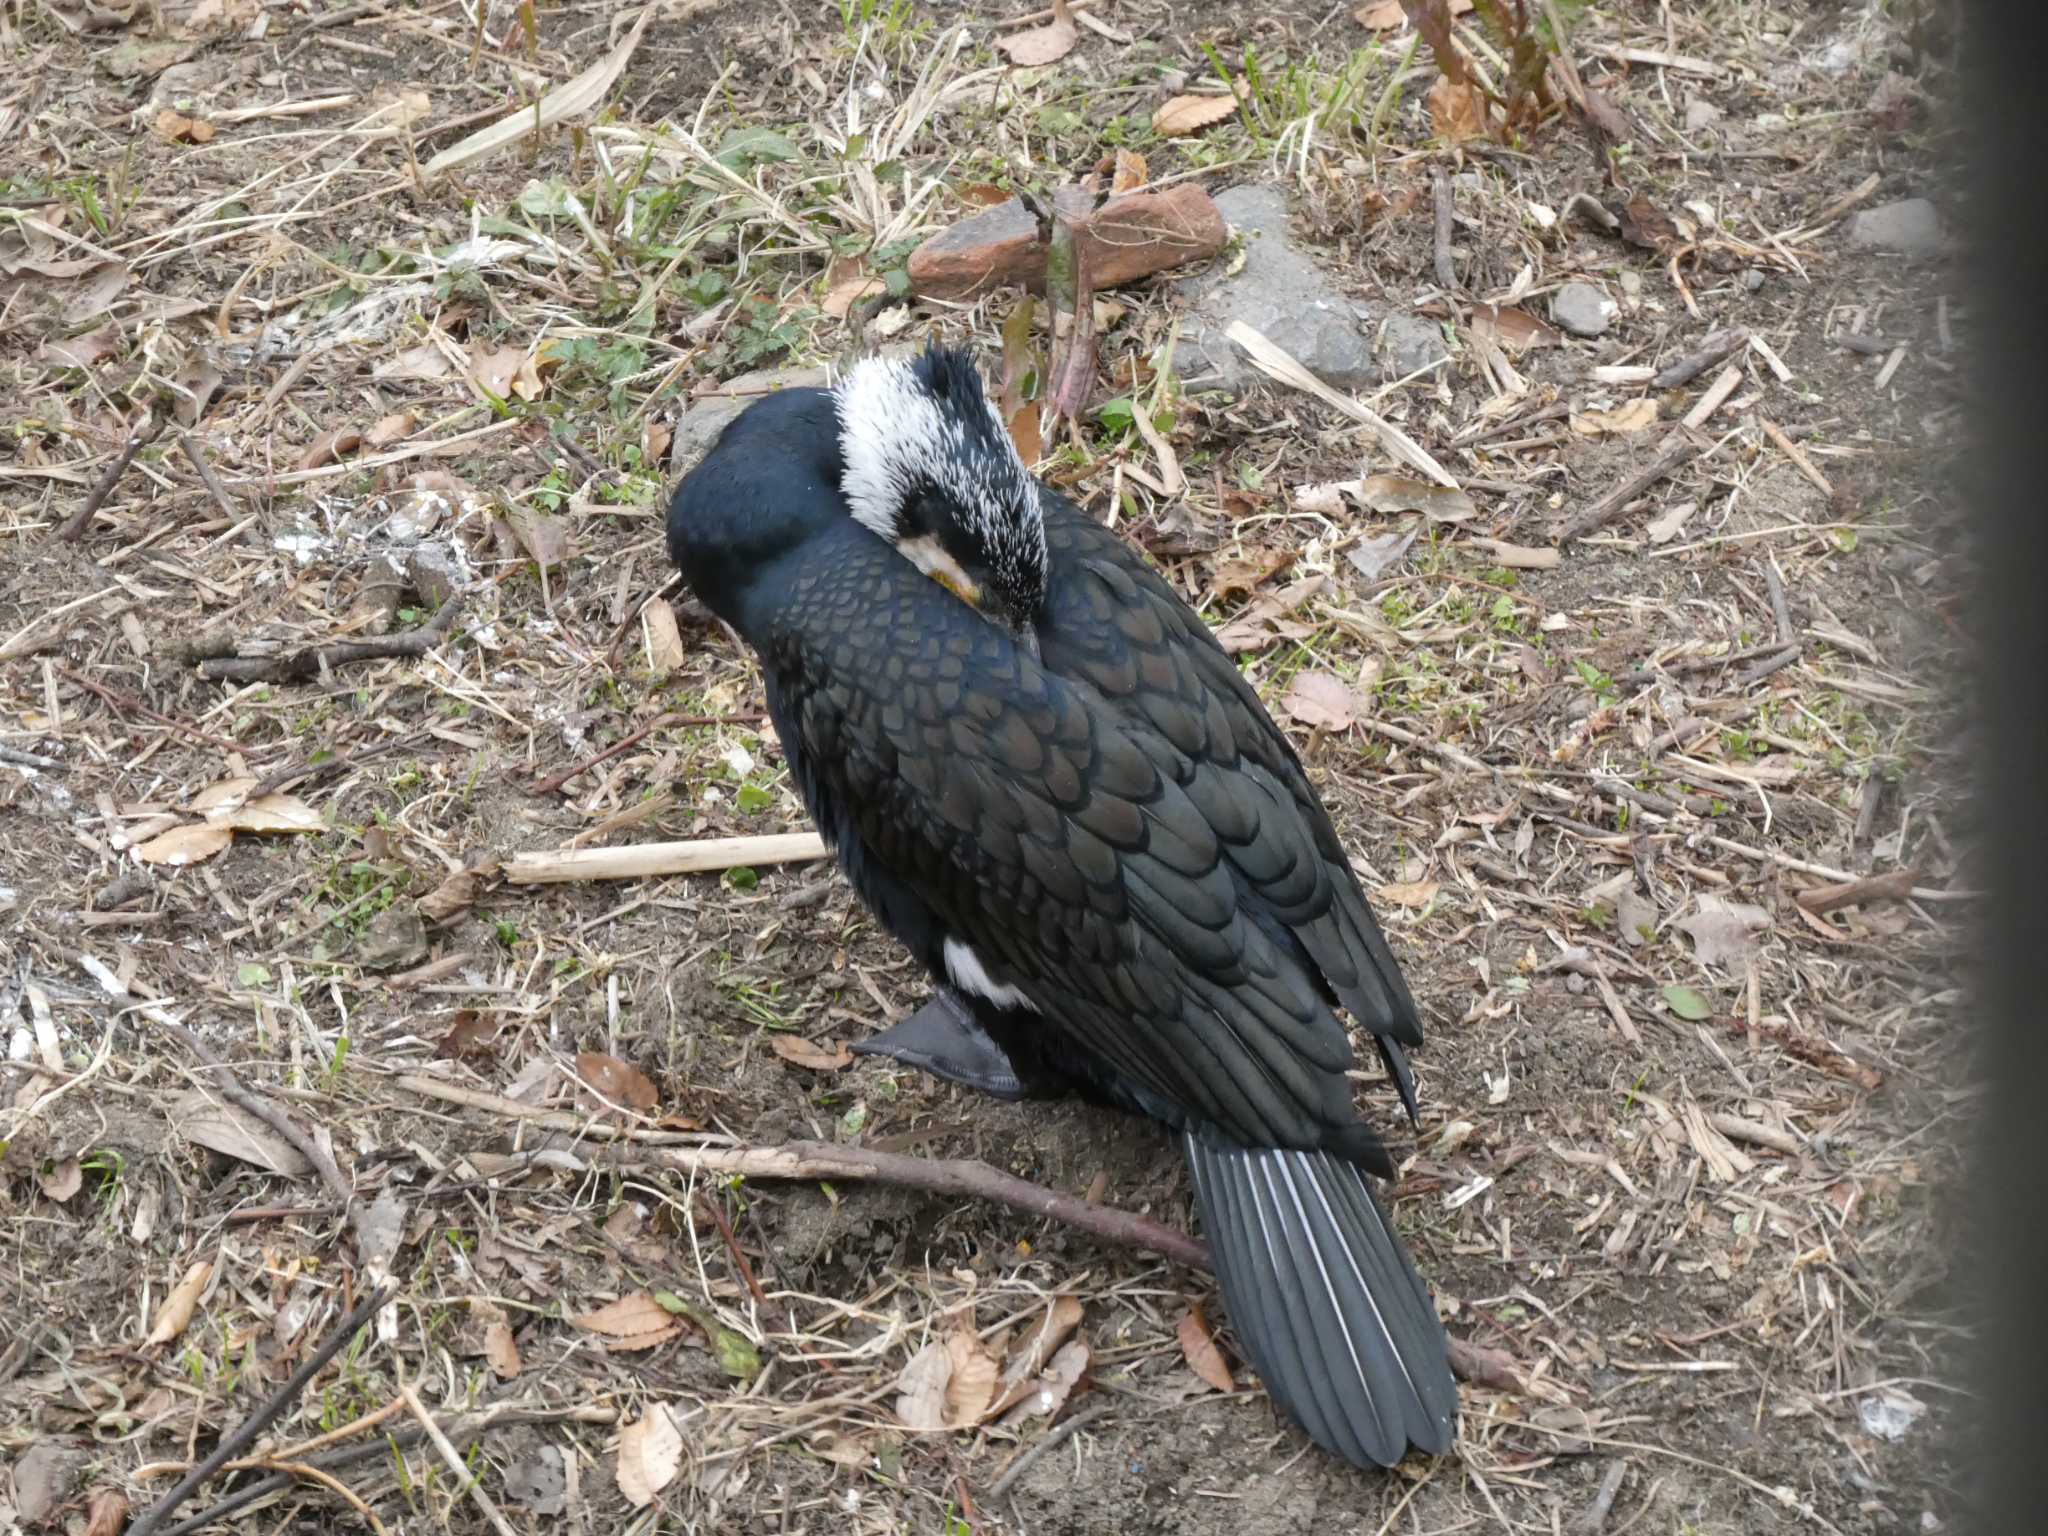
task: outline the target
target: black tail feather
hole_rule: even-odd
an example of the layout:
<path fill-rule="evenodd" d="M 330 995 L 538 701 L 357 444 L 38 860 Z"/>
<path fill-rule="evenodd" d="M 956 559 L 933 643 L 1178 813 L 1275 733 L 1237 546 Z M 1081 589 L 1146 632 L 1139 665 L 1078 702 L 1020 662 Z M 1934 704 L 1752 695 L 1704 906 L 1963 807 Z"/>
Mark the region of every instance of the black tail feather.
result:
<path fill-rule="evenodd" d="M 1412 1447 L 1434 1455 L 1449 1450 L 1457 1408 L 1446 1340 L 1433 1304 L 1358 1168 L 1328 1153 L 1248 1148 L 1206 1140 L 1191 1132 L 1183 1138 L 1226 1307 L 1242 1345 L 1275 1403 L 1322 1447 L 1359 1465 L 1392 1466 Z"/>

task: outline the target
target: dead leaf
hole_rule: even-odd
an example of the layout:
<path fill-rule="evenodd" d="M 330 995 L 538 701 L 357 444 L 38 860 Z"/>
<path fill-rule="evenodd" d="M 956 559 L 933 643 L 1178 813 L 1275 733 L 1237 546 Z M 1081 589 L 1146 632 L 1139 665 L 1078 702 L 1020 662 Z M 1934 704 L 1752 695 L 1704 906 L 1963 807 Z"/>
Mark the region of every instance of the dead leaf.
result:
<path fill-rule="evenodd" d="M 76 1157 L 67 1157 L 55 1163 L 38 1175 L 38 1183 L 43 1195 L 60 1204 L 67 1202 L 79 1192 L 83 1185 L 82 1166 Z"/>
<path fill-rule="evenodd" d="M 666 460 L 674 436 L 672 427 L 664 421 L 649 419 L 643 430 L 643 462 L 650 465 L 658 465 Z"/>
<path fill-rule="evenodd" d="M 1369 510 L 1383 514 L 1418 511 L 1434 522 L 1451 523 L 1467 520 L 1475 516 L 1478 510 L 1469 495 L 1462 490 L 1395 475 L 1373 475 L 1355 483 L 1357 499 Z"/>
<path fill-rule="evenodd" d="M 558 567 L 571 555 L 571 541 L 568 526 L 563 520 L 523 504 L 516 504 L 508 509 L 505 520 L 518 544 L 543 569 Z"/>
<path fill-rule="evenodd" d="M 1396 882 L 1374 886 L 1374 894 L 1379 900 L 1395 905 L 1419 909 L 1426 908 L 1440 891 L 1440 882 L 1429 880 L 1418 880 L 1409 882 Z"/>
<path fill-rule="evenodd" d="M 1611 210 L 1619 220 L 1621 237 L 1627 242 L 1642 248 L 1660 252 L 1677 243 L 1682 237 L 1674 221 L 1644 195 L 1638 193 L 1619 207 Z"/>
<path fill-rule="evenodd" d="M 679 1335 L 682 1324 L 647 1292 L 629 1294 L 593 1312 L 568 1319 L 572 1326 L 604 1338 L 608 1348 L 618 1352 L 635 1352 L 655 1347 Z"/>
<path fill-rule="evenodd" d="M 1598 134 L 1602 135 L 1613 144 L 1622 144 L 1638 140 L 1640 136 L 1625 113 L 1609 98 L 1597 88 L 1587 85 L 1583 91 L 1585 115 Z"/>
<path fill-rule="evenodd" d="M 667 600 L 658 598 L 644 606 L 642 613 L 649 669 L 657 677 L 663 677 L 682 668 L 688 660 L 672 605 Z"/>
<path fill-rule="evenodd" d="M 827 271 L 825 293 L 820 302 L 821 311 L 834 318 L 844 319 L 856 303 L 886 291 L 883 279 L 865 270 L 858 261 L 838 260 Z"/>
<path fill-rule="evenodd" d="M 189 809 L 212 819 L 215 813 L 224 813 L 237 808 L 244 803 L 249 793 L 259 781 L 251 776 L 238 776 L 217 781 L 193 795 L 187 803 Z"/>
<path fill-rule="evenodd" d="M 326 831 L 326 824 L 318 810 L 296 796 L 284 793 L 272 793 L 209 816 L 208 823 L 231 830 L 261 834 L 282 834 Z"/>
<path fill-rule="evenodd" d="M 1044 26 L 1020 31 L 996 41 L 995 47 L 1007 56 L 1013 65 L 1021 67 L 1037 67 L 1051 64 L 1066 56 L 1078 43 L 1078 30 L 1068 8 L 1067 0 L 1053 0 L 1053 20 Z"/>
<path fill-rule="evenodd" d="M 1148 177 L 1148 166 L 1144 156 L 1134 151 L 1120 148 L 1115 152 L 1112 174 L 1111 191 L 1112 196 L 1136 190 L 1146 184 Z"/>
<path fill-rule="evenodd" d="M 512 346 L 500 347 L 478 346 L 471 353 L 470 379 L 483 393 L 502 401 L 514 396 L 529 401 L 539 397 L 544 387 L 534 364 L 523 347 Z"/>
<path fill-rule="evenodd" d="M 1187 136 L 1234 116 L 1238 112 L 1239 102 L 1237 95 L 1209 95 L 1187 94 L 1173 97 L 1156 110 L 1152 121 L 1153 131 L 1167 138 Z"/>
<path fill-rule="evenodd" d="M 191 118 L 166 108 L 158 114 L 153 126 L 159 136 L 172 143 L 182 142 L 200 144 L 210 142 L 218 131 L 212 123 Z"/>
<path fill-rule="evenodd" d="M 1406 13 L 1400 0 L 1373 0 L 1373 3 L 1359 7 L 1352 13 L 1355 19 L 1371 30 L 1390 30 L 1403 26 L 1406 21 Z M 1449 15 L 1456 16 L 1468 12 L 1473 8 L 1474 0 L 1451 0 Z"/>
<path fill-rule="evenodd" d="M 1229 1393 L 1235 1391 L 1235 1384 L 1230 1371 L 1199 1308 L 1192 1306 L 1177 1325 L 1177 1335 L 1187 1364 L 1199 1379 L 1218 1392 Z"/>
<path fill-rule="evenodd" d="M 1033 1390 L 1035 1380 L 1079 1324 L 1084 1314 L 1083 1302 L 1071 1295 L 1061 1294 L 1053 1299 L 1044 1316 L 1034 1328 L 1019 1340 L 1004 1368 L 1001 1387 L 987 1412 L 992 1416 L 1002 1414 L 1017 1404 Z"/>
<path fill-rule="evenodd" d="M 1225 601 L 1251 596 L 1276 576 L 1290 568 L 1299 557 L 1299 551 L 1292 549 L 1275 549 L 1252 546 L 1242 555 L 1214 562 L 1207 586 L 1211 595 Z"/>
<path fill-rule="evenodd" d="M 416 427 L 416 419 L 412 413 L 394 413 L 382 417 L 363 435 L 362 444 L 373 451 L 389 447 L 411 436 Z"/>
<path fill-rule="evenodd" d="M 301 1178 L 314 1171 L 304 1155 L 265 1121 L 241 1107 L 212 1098 L 203 1090 L 195 1089 L 182 1094 L 172 1104 L 169 1117 L 173 1133 L 197 1145 L 285 1177 Z"/>
<path fill-rule="evenodd" d="M 658 1104 L 659 1096 L 654 1084 L 637 1068 L 615 1056 L 593 1052 L 581 1052 L 575 1058 L 576 1073 L 588 1087 L 611 1105 L 624 1107 L 640 1113 L 651 1113 Z"/>
<path fill-rule="evenodd" d="M 1440 74 L 1426 96 L 1426 104 L 1435 132 L 1447 143 L 1456 144 L 1489 136 L 1486 99 L 1477 85 L 1470 82 L 1455 82 L 1446 74 Z"/>
<path fill-rule="evenodd" d="M 118 352 L 120 340 L 118 327 L 107 325 L 76 337 L 44 342 L 37 350 L 36 357 L 38 361 L 58 366 L 88 370 Z"/>
<path fill-rule="evenodd" d="M 1041 413 L 1039 403 L 1032 401 L 1019 406 L 1008 422 L 1009 431 L 1020 458 L 1027 467 L 1036 466 L 1043 450 L 1041 426 Z"/>
<path fill-rule="evenodd" d="M 952 1372 L 952 1359 L 947 1343 L 935 1339 L 924 1345 L 906 1364 L 898 1378 L 896 1414 L 905 1427 L 921 1433 L 946 1429 L 946 1398 Z"/>
<path fill-rule="evenodd" d="M 198 863 L 216 855 L 231 843 L 234 834 L 230 828 L 212 823 L 196 823 L 167 831 L 135 847 L 132 851 L 136 859 L 144 863 L 180 867 Z"/>
<path fill-rule="evenodd" d="M 856 1468 L 866 1468 L 874 1462 L 875 1451 L 866 1439 L 850 1434 L 828 1430 L 820 1432 L 805 1443 L 811 1453 L 837 1465 Z"/>
<path fill-rule="evenodd" d="M 301 454 L 296 468 L 301 472 L 322 467 L 359 448 L 362 441 L 361 433 L 353 428 L 337 428 L 321 434 L 314 439 Z"/>
<path fill-rule="evenodd" d="M 794 1065 L 818 1071 L 839 1071 L 851 1065 L 854 1054 L 843 1044 L 824 1045 L 799 1035 L 778 1033 L 770 1036 L 770 1046 L 780 1058 Z"/>
<path fill-rule="evenodd" d="M 1314 574 L 1295 582 L 1277 592 L 1264 595 L 1251 604 L 1234 619 L 1216 631 L 1216 639 L 1226 652 L 1236 654 L 1263 649 L 1281 632 L 1276 628 L 1286 616 L 1302 606 L 1322 588 L 1325 578 Z"/>
<path fill-rule="evenodd" d="M 511 1329 L 506 1321 L 499 1319 L 487 1324 L 484 1337 L 484 1357 L 494 1373 L 503 1380 L 518 1376 L 522 1368 L 522 1361 Z"/>
<path fill-rule="evenodd" d="M 1645 532 L 1653 544 L 1664 544 L 1674 538 L 1697 510 L 1697 502 L 1686 500 L 1675 504 L 1646 525 Z"/>
<path fill-rule="evenodd" d="M 202 1261 L 192 1265 L 178 1285 L 168 1294 L 158 1310 L 150 1332 L 145 1341 L 147 1346 L 168 1344 L 181 1336 L 189 1324 L 213 1271 L 211 1262 Z"/>
<path fill-rule="evenodd" d="M 1421 520 L 1410 523 L 1405 530 L 1361 539 L 1346 551 L 1348 562 L 1368 581 L 1376 581 L 1407 552 L 1425 525 Z"/>
<path fill-rule="evenodd" d="M 1653 398 L 1643 397 L 1605 411 L 1592 410 L 1571 413 L 1569 420 L 1571 430 L 1580 435 L 1592 437 L 1615 435 L 1629 435 L 1646 430 L 1656 424 L 1659 418 L 1658 404 Z"/>
<path fill-rule="evenodd" d="M 1758 936 L 1772 925 L 1772 917 L 1766 909 L 1755 904 L 1736 902 L 1711 894 L 1698 897 L 1698 911 L 1674 924 L 1693 939 L 1697 959 L 1704 965 L 1723 966 L 1739 963 L 1753 952 Z"/>
<path fill-rule="evenodd" d="M 1030 1390 L 1002 1419 L 1005 1427 L 1012 1427 L 1030 1418 L 1054 1415 L 1064 1405 L 1086 1372 L 1091 1361 L 1091 1351 L 1085 1339 L 1075 1338 L 1055 1353 L 1045 1370 L 1031 1383 Z"/>
<path fill-rule="evenodd" d="M 426 921 L 445 924 L 469 910 L 474 904 L 480 892 L 480 881 L 476 872 L 466 869 L 452 872 L 433 889 L 416 902 L 416 911 Z"/>
<path fill-rule="evenodd" d="M 120 1492 L 113 1490 L 101 1490 L 93 1495 L 88 1504 L 88 1523 L 82 1536 L 120 1536 L 126 1525 L 130 1507 L 128 1499 Z"/>
<path fill-rule="evenodd" d="M 642 1417 L 621 1429 L 616 1474 L 620 1492 L 634 1507 L 645 1507 L 674 1480 L 680 1468 L 683 1442 L 668 1406 L 660 1401 L 649 1402 Z"/>
<path fill-rule="evenodd" d="M 503 1026 L 502 1014 L 464 1008 L 456 1014 L 454 1021 L 436 1048 L 435 1056 L 440 1059 L 460 1059 L 471 1055 L 486 1056 L 491 1054 L 485 1049 Z"/>
<path fill-rule="evenodd" d="M 955 194 L 963 203 L 978 207 L 992 207 L 1007 203 L 1011 197 L 1011 193 L 1001 187 L 983 183 L 968 183 L 955 187 Z"/>
<path fill-rule="evenodd" d="M 999 1374 L 998 1364 L 973 1331 L 963 1323 L 947 1341 L 948 1377 L 945 1392 L 945 1417 L 948 1428 L 965 1428 L 980 1424 L 989 1412 L 996 1398 Z"/>
<path fill-rule="evenodd" d="M 1366 703 L 1346 681 L 1328 672 L 1298 672 L 1279 701 L 1279 708 L 1295 721 L 1310 728 L 1338 731 L 1349 729 L 1366 710 Z"/>
<path fill-rule="evenodd" d="M 1518 353 L 1532 348 L 1561 345 L 1562 336 L 1554 327 L 1519 306 L 1481 306 L 1474 309 L 1475 319 L 1483 318 L 1491 322 L 1500 340 Z"/>

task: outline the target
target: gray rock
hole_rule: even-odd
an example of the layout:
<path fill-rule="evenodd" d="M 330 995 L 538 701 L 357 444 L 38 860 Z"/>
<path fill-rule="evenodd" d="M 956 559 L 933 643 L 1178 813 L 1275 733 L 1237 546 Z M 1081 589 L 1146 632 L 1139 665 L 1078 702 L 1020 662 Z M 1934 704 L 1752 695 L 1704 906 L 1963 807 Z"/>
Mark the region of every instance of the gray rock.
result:
<path fill-rule="evenodd" d="M 760 395 L 782 388 L 823 386 L 828 380 L 824 368 L 784 368 L 750 371 L 720 386 L 721 391 L 689 402 L 676 422 L 671 458 L 675 471 L 687 471 L 710 449 L 725 426 Z"/>
<path fill-rule="evenodd" d="M 1851 245 L 1917 256 L 1933 255 L 1941 249 L 1942 236 L 1939 218 L 1933 205 L 1925 199 L 1916 198 L 1896 202 L 1856 213 L 1849 222 L 1847 233 Z"/>
<path fill-rule="evenodd" d="M 1552 318 L 1558 326 L 1570 334 L 1583 337 L 1598 337 L 1606 331 L 1618 309 L 1617 304 L 1596 286 L 1581 281 L 1564 284 L 1553 296 L 1551 303 Z"/>
<path fill-rule="evenodd" d="M 1236 320 L 1264 334 L 1324 381 L 1338 388 L 1358 389 L 1378 381 L 1368 338 L 1360 325 L 1361 309 L 1289 238 L 1287 203 L 1277 188 L 1253 184 L 1231 188 L 1215 197 L 1216 205 L 1243 240 L 1243 264 L 1233 273 L 1236 256 L 1229 252 L 1208 271 L 1182 281 L 1176 289 L 1191 306 L 1175 352 L 1175 368 L 1188 383 L 1236 392 L 1258 374 L 1223 331 Z"/>
<path fill-rule="evenodd" d="M 1710 101 L 1695 97 L 1687 103 L 1683 121 L 1687 132 L 1697 133 L 1719 121 L 1723 114 L 1720 108 Z"/>
<path fill-rule="evenodd" d="M 1381 372 L 1386 381 L 1405 378 L 1446 358 L 1449 354 L 1441 327 L 1437 322 L 1418 316 L 1396 315 L 1386 321 L 1381 334 L 1383 360 Z"/>

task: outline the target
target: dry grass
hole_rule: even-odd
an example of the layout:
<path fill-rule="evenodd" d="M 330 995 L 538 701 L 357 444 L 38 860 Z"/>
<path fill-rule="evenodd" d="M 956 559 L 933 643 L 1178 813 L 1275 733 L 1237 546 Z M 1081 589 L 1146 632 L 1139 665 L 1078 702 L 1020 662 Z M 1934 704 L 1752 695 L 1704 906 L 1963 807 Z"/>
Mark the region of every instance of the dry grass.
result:
<path fill-rule="evenodd" d="M 1321 12 L 1097 3 L 1076 53 L 1039 76 L 999 71 L 989 26 L 902 6 L 791 13 L 732 0 L 650 28 L 599 117 L 427 184 L 432 154 L 602 58 L 631 21 L 607 7 L 482 15 L 431 3 L 209 45 L 168 75 L 118 80 L 44 7 L 0 11 L 18 86 L 0 89 L 0 262 L 1 364 L 11 382 L 0 484 L 0 934 L 5 934 L 0 1437 L 22 1492 L 60 1454 L 67 1497 L 121 1489 L 140 1507 L 311 1352 L 370 1279 L 389 1273 L 399 1299 L 278 1424 L 267 1467 L 333 1455 L 217 1528 L 377 1518 L 387 1527 L 957 1530 L 1887 1530 L 1950 1511 L 1942 1437 L 1958 1397 L 1942 1202 L 1969 1102 L 1955 953 L 1969 913 L 1951 597 L 1965 577 L 1942 455 L 1961 417 L 1944 271 L 1850 249 L 1841 205 L 1903 197 L 1938 151 L 1938 67 L 1889 129 L 1868 108 L 1897 34 L 1876 11 L 1613 8 L 1581 13 L 1571 55 L 1640 130 L 1616 155 L 1631 188 L 1695 225 L 1677 250 L 1630 247 L 1569 212 L 1602 178 L 1569 122 L 1453 160 L 1431 144 L 1414 53 Z M 675 1153 L 826 1139 L 966 1158 L 1185 1225 L 1190 1202 L 1170 1146 L 1091 1112 L 987 1105 L 837 1049 L 918 1001 L 921 982 L 826 870 L 804 865 L 613 885 L 513 886 L 496 869 L 511 851 L 801 830 L 749 660 L 689 601 L 664 623 L 661 499 L 719 381 L 762 366 L 833 362 L 855 343 L 825 296 L 851 274 L 885 277 L 982 182 L 1049 183 L 1132 145 L 1164 176 L 1283 177 L 1313 240 L 1373 313 L 1443 317 L 1456 352 L 1367 402 L 1462 481 L 1475 506 L 1376 565 L 1410 514 L 1299 491 L 1397 468 L 1364 426 L 1300 391 L 1185 399 L 1145 366 L 1177 324 L 1170 284 L 1120 293 L 1097 402 L 1143 399 L 1191 486 L 1176 499 L 1127 402 L 1087 420 L 1046 471 L 1146 546 L 1199 607 L 1250 637 L 1242 658 L 1323 785 L 1434 1025 L 1396 1212 L 1457 1333 L 1500 1367 L 1469 1387 L 1455 1458 L 1361 1478 L 1190 1373 L 1175 1332 L 1207 1278 L 1004 1210 L 871 1185 L 826 1187 L 689 1174 Z M 1056 1295 L 1083 1302 L 1089 1382 L 1050 1416 L 948 1436 L 903 1430 L 896 1375 L 927 1340 L 1026 1329 Z M 191 1103 L 223 1088 L 170 1019 L 331 1150 L 344 1186 L 205 1150 Z M 1587 275 L 1623 301 L 1608 338 L 1515 351 L 1472 322 L 1474 299 L 1547 313 L 1546 294 Z M 245 831 L 189 869 L 139 863 L 134 848 L 201 819 L 202 791 L 239 778 L 314 831 Z M 1584 419 L 1647 393 L 1592 369 L 1662 368 L 1737 323 L 1762 343 L 1661 394 L 1653 427 L 1592 437 Z M 1550 537 L 1651 462 L 1728 366 L 1737 372 L 1684 462 L 1583 538 Z M 1222 67 L 1252 83 L 1240 116 L 1191 141 L 1152 142 L 1151 108 Z M 967 337 L 995 358 L 1004 300 L 869 313 L 866 340 Z M 649 1508 L 629 1505 L 615 1469 L 659 1411 L 677 1427 L 681 1469 Z M 683 1307 L 649 1348 L 574 1320 L 653 1291 Z M 148 406 L 170 422 L 114 483 L 75 546 L 57 541 Z M 416 630 L 439 614 L 447 642 L 287 668 L 279 657 Z M 1432 171 L 1454 172 L 1456 294 L 1437 285 Z M 147 1343 L 169 1293 L 204 1263 L 189 1324 Z M 166 106 L 220 126 L 210 143 L 169 143 L 150 127 Z M 401 1387 L 481 1478 L 464 1489 Z M 1884 876 L 1864 901 L 1824 888 Z"/>

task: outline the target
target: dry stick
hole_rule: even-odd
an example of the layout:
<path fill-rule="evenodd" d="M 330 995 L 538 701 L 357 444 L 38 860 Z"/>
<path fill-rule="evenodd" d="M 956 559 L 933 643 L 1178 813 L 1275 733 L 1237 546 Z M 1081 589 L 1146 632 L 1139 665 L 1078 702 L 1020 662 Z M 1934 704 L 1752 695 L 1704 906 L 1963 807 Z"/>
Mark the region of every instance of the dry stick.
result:
<path fill-rule="evenodd" d="M 741 866 L 808 861 L 824 857 L 830 851 L 815 832 L 803 832 L 630 845 L 614 848 L 583 848 L 515 853 L 503 868 L 504 878 L 515 884 L 528 884 L 639 878 L 720 871 Z"/>
<path fill-rule="evenodd" d="M 230 1435 L 223 1438 L 212 1453 L 130 1527 L 127 1536 L 150 1536 L 169 1514 L 242 1449 L 253 1442 L 276 1417 L 297 1400 L 302 1390 L 369 1321 L 387 1298 L 387 1292 L 381 1288 L 368 1294 L 314 1353 Z"/>
<path fill-rule="evenodd" d="M 417 1397 L 412 1386 L 407 1383 L 400 1388 L 401 1396 L 448 1467 L 462 1483 L 462 1487 L 502 1536 L 517 1536 L 502 1512 L 482 1487 L 480 1481 L 465 1463 L 462 1456 Z"/>
<path fill-rule="evenodd" d="M 162 417 L 151 415 L 143 425 L 130 433 L 120 451 L 78 509 L 58 530 L 57 539 L 74 543 L 81 539 L 93 517 L 142 448 L 153 442 L 167 424 Z"/>
<path fill-rule="evenodd" d="M 1748 343 L 1751 334 L 1744 327 L 1710 334 L 1701 348 L 1667 365 L 1652 376 L 1649 382 L 1654 389 L 1670 389 L 1688 383 L 1709 368 L 1721 362 Z"/>
<path fill-rule="evenodd" d="M 1743 691 L 1779 671 L 1797 662 L 1802 654 L 1802 647 L 1796 643 L 1775 652 L 1737 676 L 1732 684 L 1737 692 Z"/>
<path fill-rule="evenodd" d="M 227 752 L 244 754 L 259 753 L 272 749 L 251 746 L 212 735 L 173 717 L 162 714 L 135 697 L 107 687 L 60 664 L 56 669 L 59 675 L 91 691 L 119 712 L 140 714 L 162 725 Z"/>
<path fill-rule="evenodd" d="M 1602 528 L 1619 517 L 1634 499 L 1655 484 L 1689 463 L 1704 451 L 1704 444 L 1682 430 L 1674 433 L 1656 459 L 1624 483 L 1608 493 L 1557 534 L 1559 542 L 1570 542 Z"/>
<path fill-rule="evenodd" d="M 1438 284 L 1447 294 L 1454 293 L 1457 287 L 1452 251 L 1452 241 L 1454 218 L 1454 196 L 1448 174 L 1440 167 L 1433 172 L 1434 213 L 1433 254 L 1434 273 Z"/>
<path fill-rule="evenodd" d="M 1035 1444 L 1021 1452 L 989 1490 L 987 1500 L 991 1505 L 1002 1499 L 1022 1476 L 1041 1458 L 1090 1423 L 1105 1415 L 1116 1405 L 1109 1403 L 1101 1403 L 1072 1416 L 1056 1427 Z"/>
<path fill-rule="evenodd" d="M 657 730 L 675 721 L 677 717 L 664 713 L 640 730 L 579 763 L 558 771 L 537 782 L 529 788 L 528 793 L 536 797 L 548 795 L 559 789 L 569 780 L 636 746 Z"/>
<path fill-rule="evenodd" d="M 197 473 L 210 496 L 221 512 L 233 522 L 239 515 L 205 457 L 202 449 L 190 432 L 179 432 L 178 445 Z"/>
<path fill-rule="evenodd" d="M 1602 1536 L 1614 1503 L 1627 1470 L 1627 1461 L 1622 1458 L 1615 1458 L 1610 1463 L 1593 1500 L 1573 1523 L 1571 1529 L 1575 1536 Z"/>
<path fill-rule="evenodd" d="M 425 625 L 396 635 L 306 647 L 287 655 L 272 657 L 225 657 L 201 661 L 197 671 L 203 679 L 239 682 L 311 680 L 330 668 L 356 661 L 424 656 L 443 642 L 463 602 L 460 595 L 449 598 Z"/>

